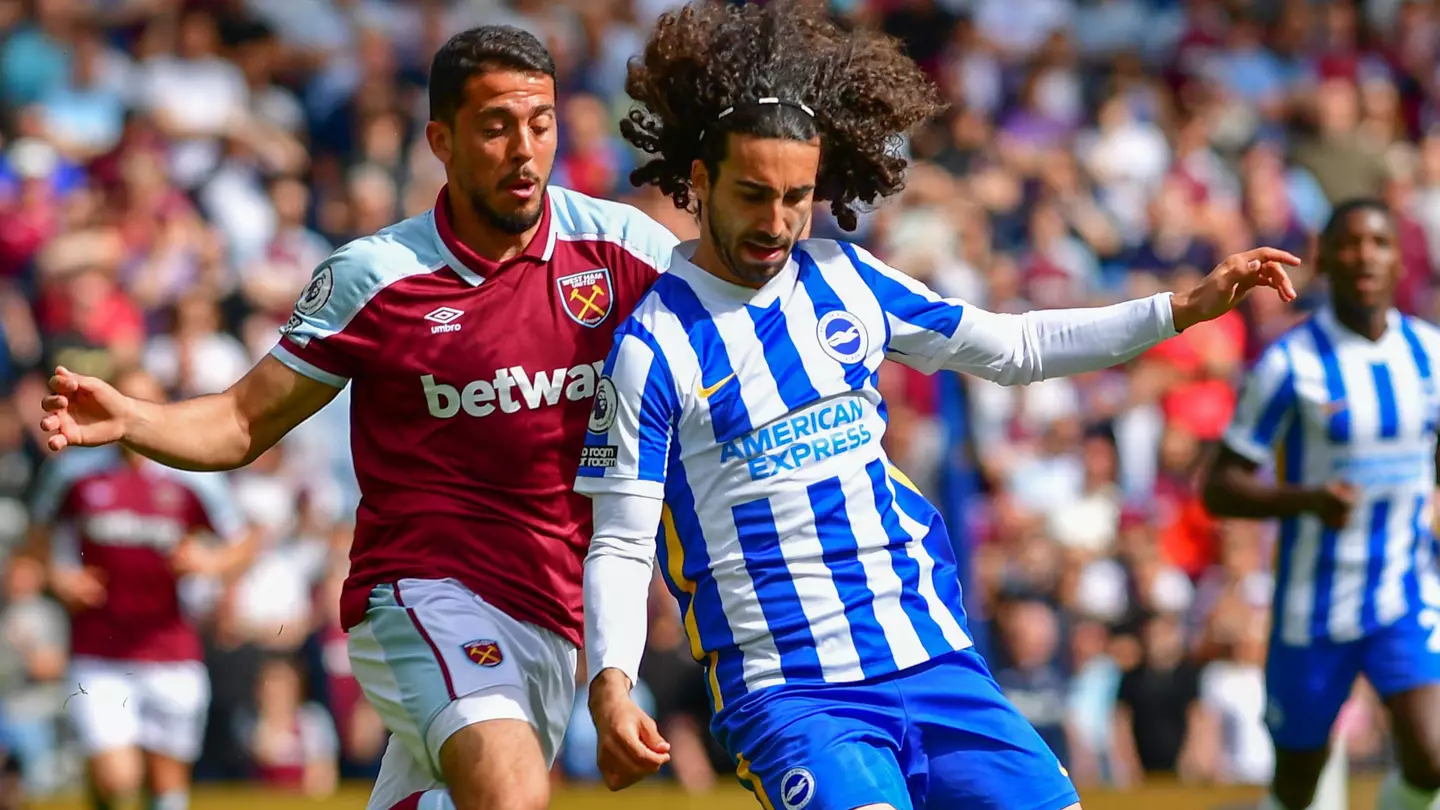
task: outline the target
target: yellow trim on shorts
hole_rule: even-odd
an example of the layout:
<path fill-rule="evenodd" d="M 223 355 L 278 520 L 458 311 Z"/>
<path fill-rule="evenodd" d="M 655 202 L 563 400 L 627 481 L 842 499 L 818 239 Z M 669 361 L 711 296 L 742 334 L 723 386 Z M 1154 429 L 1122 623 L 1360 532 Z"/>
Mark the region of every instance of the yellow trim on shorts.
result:
<path fill-rule="evenodd" d="M 742 755 L 737 756 L 737 777 L 747 784 L 764 810 L 775 810 L 774 806 L 767 794 L 760 779 L 750 770 L 750 762 Z"/>

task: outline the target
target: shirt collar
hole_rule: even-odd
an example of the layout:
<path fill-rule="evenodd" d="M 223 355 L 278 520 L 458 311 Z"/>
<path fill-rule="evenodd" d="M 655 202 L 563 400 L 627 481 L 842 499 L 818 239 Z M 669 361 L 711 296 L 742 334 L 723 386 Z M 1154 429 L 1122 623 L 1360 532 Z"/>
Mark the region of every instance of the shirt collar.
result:
<path fill-rule="evenodd" d="M 521 262 L 541 264 L 548 262 L 553 254 L 556 240 L 554 217 L 552 213 L 553 199 L 547 186 L 538 231 L 522 252 L 504 262 L 497 262 L 481 256 L 458 239 L 451 224 L 448 184 L 439 191 L 433 211 L 433 218 L 437 247 L 449 265 L 463 280 L 476 287 L 489 277 L 510 264 Z"/>
<path fill-rule="evenodd" d="M 677 245 L 674 249 L 668 273 L 682 278 L 701 295 L 714 299 L 763 308 L 768 307 L 778 300 L 783 304 L 794 287 L 798 276 L 798 263 L 793 249 L 785 266 L 759 289 L 737 285 L 722 279 L 691 262 L 698 246 L 699 240 L 688 240 Z"/>

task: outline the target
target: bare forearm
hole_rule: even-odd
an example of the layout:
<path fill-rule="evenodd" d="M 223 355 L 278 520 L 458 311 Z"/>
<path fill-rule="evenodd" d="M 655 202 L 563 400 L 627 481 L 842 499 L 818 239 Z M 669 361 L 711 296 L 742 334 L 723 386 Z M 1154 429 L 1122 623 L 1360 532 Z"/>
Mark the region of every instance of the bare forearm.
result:
<path fill-rule="evenodd" d="M 1260 479 L 1256 474 L 1237 470 L 1220 471 L 1210 477 L 1204 491 L 1204 502 L 1207 509 L 1218 517 L 1261 519 L 1290 517 L 1313 510 L 1313 492 L 1309 489 L 1290 485 L 1269 483 Z"/>
<path fill-rule="evenodd" d="M 261 454 L 268 445 L 259 446 L 239 411 L 234 395 L 228 392 L 171 403 L 155 403 L 132 400 L 122 442 L 131 449 L 167 466 L 182 469 L 201 471 L 227 470 L 245 465 Z"/>

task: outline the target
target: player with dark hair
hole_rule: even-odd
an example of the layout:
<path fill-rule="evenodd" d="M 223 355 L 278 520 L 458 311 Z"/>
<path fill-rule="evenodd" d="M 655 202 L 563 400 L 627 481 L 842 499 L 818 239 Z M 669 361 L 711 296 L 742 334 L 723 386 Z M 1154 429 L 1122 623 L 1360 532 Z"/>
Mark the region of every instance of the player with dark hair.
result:
<path fill-rule="evenodd" d="M 1251 371 L 1204 493 L 1208 509 L 1221 516 L 1279 519 L 1274 615 L 1267 667 L 1267 721 L 1276 749 L 1275 773 L 1267 807 L 1283 810 L 1344 806 L 1344 787 L 1324 779 L 1332 725 L 1362 672 L 1387 705 L 1396 737 L 1400 772 L 1387 777 L 1378 805 L 1381 810 L 1437 810 L 1440 796 L 1440 583 L 1433 518 L 1440 392 L 1435 375 L 1440 354 L 1440 329 L 1394 309 L 1394 295 L 1402 270 L 1394 215 L 1380 200 L 1361 198 L 1338 204 L 1320 238 L 1316 269 L 1329 283 L 1329 303 L 1269 347 Z"/>
<path fill-rule="evenodd" d="M 675 238 L 635 209 L 549 185 L 557 144 L 555 65 L 540 41 L 516 28 L 487 25 L 454 35 L 434 56 L 427 143 L 446 169 L 447 184 L 431 210 L 343 246 L 318 266 L 272 352 L 222 394 L 163 405 L 126 398 L 99 380 L 57 369 L 44 405 L 51 449 L 116 442 L 175 467 L 216 470 L 246 465 L 353 382 L 351 443 L 361 495 L 341 609 L 355 675 L 392 734 L 369 807 L 390 807 L 531 810 L 548 805 L 549 773 L 572 707 L 577 649 L 582 637 L 581 565 L 589 534 L 589 504 L 571 490 L 588 412 L 614 328 L 668 263 Z"/>
<path fill-rule="evenodd" d="M 822 810 L 865 808 L 988 808 L 1058 810 L 1079 805 L 1065 770 L 1028 722 L 1006 701 L 968 635 L 952 547 L 938 513 L 888 461 L 880 443 L 886 427 L 877 368 L 888 357 L 929 373 L 946 367 L 1010 385 L 1103 368 L 1135 356 L 1186 326 L 1221 315 L 1261 283 L 1294 295 L 1283 267 L 1299 259 L 1268 247 L 1230 257 L 1194 289 L 1103 308 L 997 315 L 939 296 L 852 244 L 801 238 L 816 200 L 828 202 L 843 225 L 852 226 L 857 207 L 900 190 L 906 166 L 899 137 L 937 111 L 933 89 L 893 41 L 871 31 L 843 31 L 827 19 L 823 3 L 772 2 L 762 6 L 697 2 L 661 17 L 626 85 L 638 106 L 623 127 L 627 140 L 655 157 L 633 174 L 699 213 L 701 238 L 678 247 L 666 273 L 618 331 L 598 389 L 575 489 L 592 497 L 596 528 L 585 566 L 586 650 L 602 774 L 615 790 L 657 769 L 667 745 L 629 695 L 643 650 L 648 578 L 658 550 L 660 568 L 681 606 L 694 657 L 705 664 L 714 709 L 713 731 L 764 808 Z"/>

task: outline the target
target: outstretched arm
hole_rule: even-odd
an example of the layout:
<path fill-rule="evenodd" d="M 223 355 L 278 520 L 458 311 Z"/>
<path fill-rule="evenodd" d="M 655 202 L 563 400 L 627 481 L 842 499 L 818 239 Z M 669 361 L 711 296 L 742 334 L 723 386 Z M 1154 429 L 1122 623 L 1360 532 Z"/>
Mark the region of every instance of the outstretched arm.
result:
<path fill-rule="evenodd" d="M 173 403 L 148 402 L 125 396 L 104 381 L 59 368 L 49 382 L 53 393 L 43 403 L 48 414 L 42 421 L 52 451 L 69 446 L 92 446 L 118 442 L 152 459 L 175 468 L 205 471 L 232 469 L 250 463 L 300 423 L 331 401 L 340 389 L 294 371 L 269 354 L 237 382 L 221 393 Z"/>
<path fill-rule="evenodd" d="M 1105 307 L 1038 311 L 1021 314 L 995 314 L 939 295 L 853 246 L 844 246 L 853 263 L 870 284 L 886 314 L 889 338 L 886 348 L 891 358 L 930 374 L 942 368 L 975 375 L 1005 385 L 1018 385 L 1106 368 L 1128 360 L 1194 324 L 1219 317 L 1234 308 L 1254 286 L 1274 287 L 1287 302 L 1296 294 L 1284 267 L 1301 263 L 1293 254 L 1265 247 L 1228 257 L 1194 289 L 1178 294 L 1164 294 Z"/>

